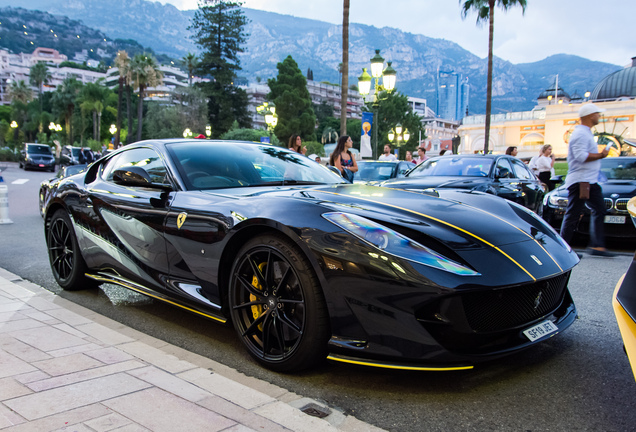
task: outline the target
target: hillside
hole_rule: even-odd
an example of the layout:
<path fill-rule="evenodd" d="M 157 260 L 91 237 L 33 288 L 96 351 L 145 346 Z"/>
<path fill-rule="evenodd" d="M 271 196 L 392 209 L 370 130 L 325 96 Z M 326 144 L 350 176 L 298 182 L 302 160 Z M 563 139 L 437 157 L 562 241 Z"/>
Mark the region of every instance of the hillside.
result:
<path fill-rule="evenodd" d="M 432 108 L 436 107 L 435 79 L 438 68 L 451 69 L 468 77 L 471 89 L 469 111 L 473 114 L 484 113 L 485 102 L 487 62 L 452 42 L 386 27 L 382 28 L 352 23 L 350 27 L 350 83 L 356 83 L 363 67 L 367 67 L 375 49 L 379 48 L 386 59 L 391 60 L 398 73 L 398 90 L 411 96 L 425 97 Z M 253 82 L 258 75 L 264 80 L 277 74 L 276 65 L 291 53 L 302 71 L 312 68 L 316 81 L 339 82 L 338 65 L 341 61 L 341 26 L 319 21 L 245 8 L 245 15 L 250 21 L 245 31 L 249 34 L 245 53 L 241 56 L 242 74 Z M 160 53 L 177 58 L 197 50 L 187 29 L 194 11 L 180 11 L 171 5 L 143 0 L 30 0 L 28 7 L 55 14 L 61 20 L 77 20 L 110 38 L 131 39 Z M 493 113 L 533 109 L 539 93 L 551 85 L 558 73 L 560 86 L 570 93 L 592 90 L 599 80 L 621 67 L 564 54 L 550 57 L 538 62 L 516 65 L 498 58 L 494 58 Z M 0 6 L 9 5 L 12 0 L 0 0 Z"/>

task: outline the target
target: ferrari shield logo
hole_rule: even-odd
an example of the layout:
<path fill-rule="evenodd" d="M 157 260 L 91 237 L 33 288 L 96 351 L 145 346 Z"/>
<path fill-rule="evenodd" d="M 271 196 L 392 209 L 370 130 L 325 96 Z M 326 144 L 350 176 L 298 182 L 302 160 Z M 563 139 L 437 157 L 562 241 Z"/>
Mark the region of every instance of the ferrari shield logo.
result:
<path fill-rule="evenodd" d="M 178 229 L 180 229 L 184 223 L 187 217 L 187 213 L 183 212 L 179 214 L 177 218 L 177 225 Z"/>

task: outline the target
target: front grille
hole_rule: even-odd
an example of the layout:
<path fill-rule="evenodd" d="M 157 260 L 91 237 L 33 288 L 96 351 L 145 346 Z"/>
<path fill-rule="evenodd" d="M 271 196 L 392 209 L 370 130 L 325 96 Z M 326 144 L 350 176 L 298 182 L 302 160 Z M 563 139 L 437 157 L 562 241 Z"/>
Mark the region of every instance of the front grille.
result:
<path fill-rule="evenodd" d="M 627 204 L 629 200 L 629 199 L 626 198 L 616 199 L 615 207 L 617 211 L 626 212 L 627 212 Z"/>
<path fill-rule="evenodd" d="M 604 198 L 604 202 L 606 210 L 608 210 L 612 209 L 613 205 L 613 203 L 612 199 L 608 198 Z"/>
<path fill-rule="evenodd" d="M 466 293 L 461 296 L 464 309 L 469 325 L 474 331 L 481 332 L 496 331 L 518 326 L 540 318 L 551 312 L 559 306 L 563 299 L 569 277 L 569 272 L 563 274 L 550 279 L 540 281 L 527 285 L 484 291 Z"/>

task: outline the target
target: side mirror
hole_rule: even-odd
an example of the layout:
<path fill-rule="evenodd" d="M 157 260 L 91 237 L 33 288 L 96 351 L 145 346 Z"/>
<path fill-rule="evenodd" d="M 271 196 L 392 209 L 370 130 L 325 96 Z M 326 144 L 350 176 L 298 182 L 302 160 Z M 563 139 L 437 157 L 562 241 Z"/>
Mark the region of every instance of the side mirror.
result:
<path fill-rule="evenodd" d="M 342 177 L 342 174 L 339 169 L 334 166 L 330 165 L 326 167 L 327 168 L 337 174 Z"/>
<path fill-rule="evenodd" d="M 554 175 L 556 176 L 552 176 L 550 180 L 555 184 L 563 183 L 564 180 L 563 175 Z"/>
<path fill-rule="evenodd" d="M 497 173 L 496 177 L 499 178 L 508 178 L 510 173 L 510 170 L 506 168 L 500 167 L 502 168 L 497 168 Z"/>
<path fill-rule="evenodd" d="M 141 187 L 165 190 L 173 190 L 169 185 L 153 183 L 149 175 L 142 167 L 131 166 L 124 169 L 118 169 L 113 172 L 113 181 L 119 185 L 135 187 Z"/>

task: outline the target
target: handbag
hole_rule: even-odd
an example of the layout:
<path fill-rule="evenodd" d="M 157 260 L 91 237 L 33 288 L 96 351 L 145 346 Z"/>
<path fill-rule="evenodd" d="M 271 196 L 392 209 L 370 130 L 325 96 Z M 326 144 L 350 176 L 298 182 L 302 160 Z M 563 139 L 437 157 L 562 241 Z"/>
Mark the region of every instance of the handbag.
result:
<path fill-rule="evenodd" d="M 351 183 L 353 183 L 354 173 L 350 170 L 346 168 L 344 168 L 342 177 Z"/>
<path fill-rule="evenodd" d="M 584 199 L 586 200 L 590 198 L 590 183 L 588 182 L 579 182 L 579 197 L 580 199 Z"/>

